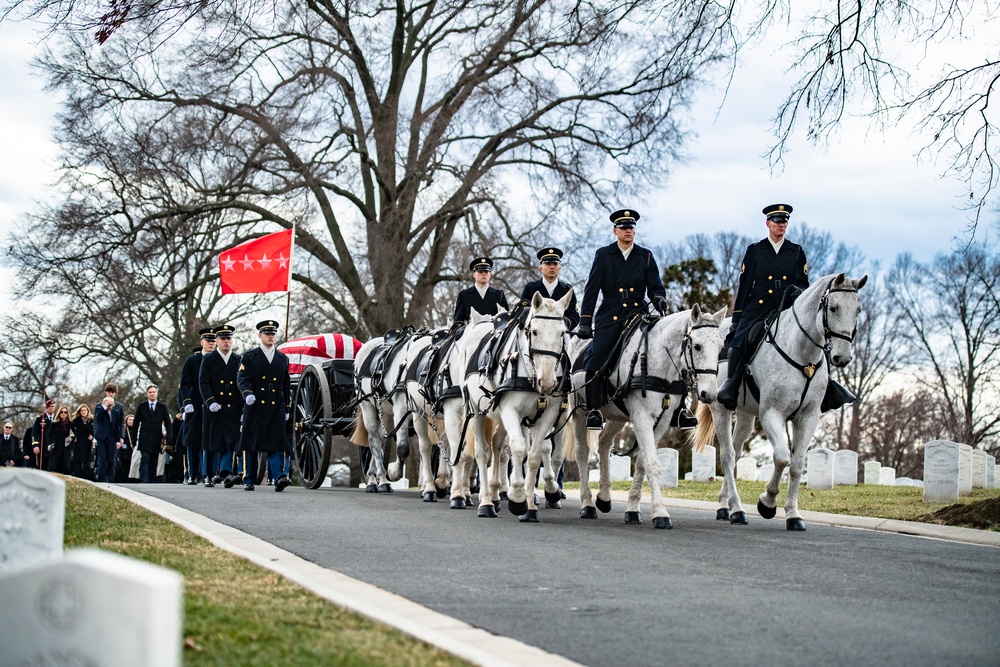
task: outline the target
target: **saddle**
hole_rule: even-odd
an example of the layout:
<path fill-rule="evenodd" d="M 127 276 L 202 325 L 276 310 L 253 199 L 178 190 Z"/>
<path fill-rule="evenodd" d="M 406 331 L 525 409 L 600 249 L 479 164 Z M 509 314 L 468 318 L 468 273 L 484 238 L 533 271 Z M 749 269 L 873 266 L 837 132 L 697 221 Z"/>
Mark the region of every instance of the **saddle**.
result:
<path fill-rule="evenodd" d="M 387 396 L 402 388 L 402 382 L 391 388 L 383 386 L 383 382 L 387 363 L 395 357 L 396 353 L 410 341 L 415 336 L 426 335 L 426 330 L 417 331 L 411 325 L 391 330 L 384 335 L 382 344 L 372 352 L 359 369 L 358 378 L 371 376 L 373 389 L 379 387 L 383 389 L 383 395 Z"/>
<path fill-rule="evenodd" d="M 431 344 L 420 351 L 414 363 L 407 367 L 406 382 L 416 382 L 420 387 L 421 395 L 438 410 L 441 400 L 461 396 L 461 389 L 451 384 L 447 360 L 457 340 L 464 332 L 465 324 L 456 322 L 450 329 L 437 331 L 432 336 Z"/>
<path fill-rule="evenodd" d="M 617 367 L 625 343 L 636 329 L 644 320 L 648 320 L 647 325 L 653 321 L 642 311 L 636 311 L 626 319 L 621 333 L 610 353 L 607 360 L 596 373 L 605 374 L 608 369 Z M 572 365 L 572 373 L 584 372 L 584 359 L 593 342 L 591 339 L 583 349 Z"/>
<path fill-rule="evenodd" d="M 495 317 L 493 322 L 494 328 L 492 333 L 482 338 L 474 354 L 470 356 L 466 370 L 466 376 L 478 373 L 492 375 L 501 365 L 501 352 L 517 327 L 517 320 L 511 319 L 509 315 L 505 313 Z"/>

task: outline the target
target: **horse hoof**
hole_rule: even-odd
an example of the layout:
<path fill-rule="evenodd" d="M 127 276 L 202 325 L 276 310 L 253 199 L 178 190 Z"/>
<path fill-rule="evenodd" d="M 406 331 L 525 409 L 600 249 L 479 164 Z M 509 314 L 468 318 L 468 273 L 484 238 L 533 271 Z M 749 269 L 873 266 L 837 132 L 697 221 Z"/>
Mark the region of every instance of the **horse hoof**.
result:
<path fill-rule="evenodd" d="M 366 493 L 378 493 L 378 487 L 374 484 L 368 484 L 365 489 Z"/>
<path fill-rule="evenodd" d="M 516 516 L 520 516 L 525 514 L 528 510 L 528 505 L 526 501 L 516 502 L 508 499 L 508 508 L 510 512 Z"/>
<path fill-rule="evenodd" d="M 525 514 L 518 516 L 518 521 L 524 523 L 539 523 L 538 514 L 538 510 L 528 510 Z"/>
<path fill-rule="evenodd" d="M 652 521 L 654 528 L 659 529 L 672 529 L 672 522 L 670 517 L 655 517 Z"/>
<path fill-rule="evenodd" d="M 502 501 L 507 501 L 508 499 L 508 493 L 505 491 L 501 491 L 499 495 L 499 499 Z"/>
<path fill-rule="evenodd" d="M 559 500 L 554 501 L 546 500 L 545 507 L 547 509 L 561 509 L 561 504 Z"/>
<path fill-rule="evenodd" d="M 806 531 L 806 526 L 804 522 L 801 518 L 787 518 L 786 521 L 786 529 L 790 531 Z"/>
<path fill-rule="evenodd" d="M 474 485 L 470 486 L 470 492 L 473 494 L 478 494 L 480 491 L 480 486 L 478 485 Z"/>
<path fill-rule="evenodd" d="M 757 506 L 757 510 L 760 516 L 765 519 L 773 519 L 776 515 L 776 507 L 768 507 L 764 505 L 762 501 L 758 500 Z"/>
<path fill-rule="evenodd" d="M 628 511 L 625 514 L 625 524 L 642 524 L 641 513 L 637 511 L 634 512 Z"/>
<path fill-rule="evenodd" d="M 499 512 L 501 509 L 501 501 L 497 500 L 493 502 L 493 506 L 496 512 Z"/>
<path fill-rule="evenodd" d="M 437 486 L 435 491 L 437 498 L 442 499 L 446 497 L 450 494 L 450 487 L 439 488 Z"/>
<path fill-rule="evenodd" d="M 734 525 L 748 525 L 749 521 L 747 516 L 745 512 L 741 511 L 737 511 L 732 513 L 729 519 L 730 523 Z"/>
<path fill-rule="evenodd" d="M 436 503 L 438 500 L 436 495 L 429 491 L 421 496 L 424 500 L 425 503 Z"/>
<path fill-rule="evenodd" d="M 581 508 L 580 513 L 580 519 L 597 519 L 598 517 L 596 509 L 592 506 L 586 506 Z"/>
<path fill-rule="evenodd" d="M 604 500 L 597 498 L 595 502 L 596 507 L 603 513 L 609 513 L 612 508 L 612 504 L 610 500 Z"/>
<path fill-rule="evenodd" d="M 393 489 L 391 485 L 387 483 L 378 485 L 377 490 L 378 493 L 394 493 Z"/>
<path fill-rule="evenodd" d="M 557 491 L 553 493 L 550 493 L 546 491 L 544 495 L 547 502 L 556 503 L 561 499 L 560 493 Z"/>
<path fill-rule="evenodd" d="M 467 495 L 466 497 L 466 501 L 467 505 L 472 506 L 474 503 L 471 495 Z"/>
<path fill-rule="evenodd" d="M 492 504 L 490 505 L 480 506 L 477 513 L 477 517 L 482 518 L 495 518 L 498 516 L 496 510 Z"/>
<path fill-rule="evenodd" d="M 730 520 L 730 513 L 728 508 L 717 508 L 716 520 L 723 521 Z"/>
<path fill-rule="evenodd" d="M 464 498 L 455 498 L 451 500 L 450 509 L 466 509 L 466 502 Z"/>

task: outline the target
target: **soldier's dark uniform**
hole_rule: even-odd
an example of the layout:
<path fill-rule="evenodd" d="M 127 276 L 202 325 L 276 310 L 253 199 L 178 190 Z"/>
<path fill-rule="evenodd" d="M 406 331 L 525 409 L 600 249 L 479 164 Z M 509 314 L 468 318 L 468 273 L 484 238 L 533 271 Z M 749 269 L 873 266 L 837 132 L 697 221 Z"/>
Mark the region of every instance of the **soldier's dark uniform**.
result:
<path fill-rule="evenodd" d="M 569 284 L 557 278 L 557 283 L 551 295 L 542 278 L 527 283 L 522 291 L 520 298 L 520 307 L 525 309 L 529 307 L 535 293 L 540 293 L 543 297 L 558 300 L 564 297 L 572 288 Z M 579 323 L 580 317 L 576 294 L 574 292 L 564 314 L 568 329 L 573 330 Z M 559 264 L 564 253 L 561 249 L 551 247 L 539 250 L 536 254 L 541 263 L 555 262 Z"/>
<path fill-rule="evenodd" d="M 202 348 L 198 348 L 186 359 L 182 370 L 178 397 L 178 401 L 184 415 L 181 433 L 181 440 L 186 452 L 188 476 L 187 484 L 198 484 L 204 477 L 202 466 L 202 405 L 199 376 L 202 360 L 206 355 Z M 202 328 L 199 333 L 202 340 L 214 342 L 217 338 L 213 328 Z"/>
<path fill-rule="evenodd" d="M 236 386 L 237 376 L 241 361 L 241 355 L 231 351 L 227 362 L 218 348 L 201 361 L 199 376 L 199 387 L 200 399 L 204 409 L 202 413 L 202 434 L 203 466 L 206 486 L 210 487 L 221 481 L 230 489 L 237 481 L 233 476 L 233 458 L 239 446 L 240 432 L 240 421 L 243 404 Z M 235 328 L 226 324 L 213 329 L 218 339 L 231 339 Z M 212 404 L 218 404 L 219 410 L 213 410 Z"/>
<path fill-rule="evenodd" d="M 600 428 L 601 415 L 597 412 L 602 404 L 601 383 L 594 375 L 603 368 L 620 336 L 626 319 L 635 312 L 647 310 L 647 297 L 661 313 L 666 310 L 665 291 L 661 281 L 659 269 L 651 251 L 634 243 L 626 260 L 617 242 L 597 250 L 585 290 L 581 308 L 580 332 L 584 338 L 593 335 L 593 340 L 584 357 L 584 366 L 587 372 L 587 388 L 588 428 Z M 632 210 L 620 210 L 610 215 L 611 220 L 616 228 L 633 228 L 640 215 Z M 594 314 L 599 293 L 604 298 Z"/>
<path fill-rule="evenodd" d="M 257 473 L 257 452 L 268 453 L 267 464 L 275 483 L 275 491 L 281 491 L 290 483 L 284 472 L 284 456 L 288 451 L 285 423 L 290 404 L 290 382 L 288 357 L 275 346 L 270 363 L 259 345 L 243 354 L 237 377 L 237 385 L 244 402 L 251 394 L 255 399 L 244 406 L 239 448 L 246 453 L 245 487 L 252 490 Z M 258 334 L 277 333 L 278 323 L 272 319 L 257 323 Z"/>
<path fill-rule="evenodd" d="M 468 322 L 471 316 L 471 310 L 475 309 L 480 315 L 496 315 L 501 307 L 508 311 L 509 307 L 505 294 L 502 290 L 487 286 L 485 295 L 481 296 L 476 286 L 474 285 L 461 291 L 457 298 L 453 322 Z M 478 270 L 492 270 L 493 260 L 487 257 L 483 257 L 473 260 L 470 264 L 470 270 L 474 272 Z"/>

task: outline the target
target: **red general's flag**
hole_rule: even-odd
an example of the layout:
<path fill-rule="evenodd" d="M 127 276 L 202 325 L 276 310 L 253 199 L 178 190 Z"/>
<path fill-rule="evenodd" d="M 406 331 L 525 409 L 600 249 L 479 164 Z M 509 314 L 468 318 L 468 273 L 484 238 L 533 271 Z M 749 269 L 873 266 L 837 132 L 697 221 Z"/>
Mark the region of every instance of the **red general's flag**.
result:
<path fill-rule="evenodd" d="M 292 244 L 292 230 L 289 229 L 264 236 L 224 251 L 220 254 L 219 261 L 222 294 L 279 292 L 288 291 L 290 275 L 290 264 Z"/>

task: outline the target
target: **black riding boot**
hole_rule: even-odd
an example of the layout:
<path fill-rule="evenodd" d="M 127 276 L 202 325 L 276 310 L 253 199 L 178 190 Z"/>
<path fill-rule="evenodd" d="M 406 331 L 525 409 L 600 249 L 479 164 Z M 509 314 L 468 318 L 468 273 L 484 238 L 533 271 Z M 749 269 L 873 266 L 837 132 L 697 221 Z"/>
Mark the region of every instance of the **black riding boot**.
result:
<path fill-rule="evenodd" d="M 602 394 L 601 379 L 599 375 L 589 370 L 586 374 L 586 386 L 585 390 L 586 394 L 587 410 L 587 429 L 600 431 L 603 427 L 604 421 L 600 409 L 602 402 Z"/>
<path fill-rule="evenodd" d="M 744 376 L 743 352 L 742 348 L 732 347 L 728 349 L 728 357 L 727 380 L 720 388 L 717 397 L 719 403 L 729 410 L 735 410 L 739 391 Z"/>
<path fill-rule="evenodd" d="M 853 403 L 857 398 L 850 390 L 836 382 L 831 378 L 828 383 L 821 405 L 821 412 L 824 413 L 841 407 L 846 404 Z"/>

